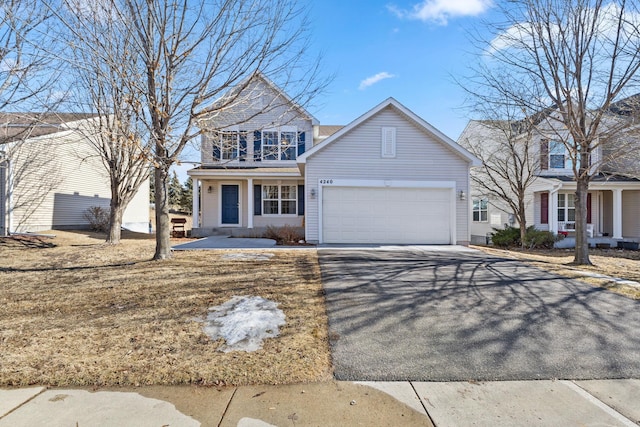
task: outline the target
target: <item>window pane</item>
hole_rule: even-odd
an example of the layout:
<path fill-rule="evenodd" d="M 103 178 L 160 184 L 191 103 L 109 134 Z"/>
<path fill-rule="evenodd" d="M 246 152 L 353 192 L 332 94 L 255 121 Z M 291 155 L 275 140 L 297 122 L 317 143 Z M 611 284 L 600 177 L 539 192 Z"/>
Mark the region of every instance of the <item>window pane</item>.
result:
<path fill-rule="evenodd" d="M 220 132 L 221 158 L 229 160 L 237 158 L 238 142 L 238 134 L 235 132 Z"/>
<path fill-rule="evenodd" d="M 480 215 L 479 211 L 475 210 L 473 212 L 473 221 L 475 222 L 479 222 Z"/>
<path fill-rule="evenodd" d="M 294 201 L 282 201 L 282 210 L 281 214 L 296 214 L 296 206 L 298 204 Z"/>
<path fill-rule="evenodd" d="M 565 210 L 563 207 L 562 209 L 558 209 L 558 221 L 565 221 Z"/>
<path fill-rule="evenodd" d="M 281 188 L 281 198 L 283 199 L 294 200 L 296 199 L 297 191 L 297 186 L 283 185 Z"/>
<path fill-rule="evenodd" d="M 550 166 L 551 168 L 560 169 L 564 169 L 565 167 L 565 158 L 564 154 L 562 155 L 556 155 L 552 154 L 551 156 L 550 154 Z"/>
<path fill-rule="evenodd" d="M 473 210 L 475 211 L 479 210 L 480 202 L 480 201 L 476 199 L 477 200 L 473 200 Z"/>
<path fill-rule="evenodd" d="M 263 185 L 263 199 L 268 199 L 277 200 L 278 198 L 278 186 L 267 185 Z"/>
<path fill-rule="evenodd" d="M 296 157 L 296 153 L 297 149 L 296 145 L 297 137 L 297 132 L 281 132 L 281 160 L 294 160 Z"/>
<path fill-rule="evenodd" d="M 486 222 L 487 220 L 487 216 L 488 214 L 486 210 L 481 212 L 481 220 L 482 222 Z"/>
<path fill-rule="evenodd" d="M 480 209 L 483 210 L 487 210 L 488 202 L 486 199 L 482 199 L 480 202 Z"/>
<path fill-rule="evenodd" d="M 574 208 L 575 206 L 575 199 L 573 195 L 567 195 L 567 200 L 568 204 L 567 204 L 569 208 Z"/>
<path fill-rule="evenodd" d="M 568 217 L 568 221 L 575 221 L 575 209 L 568 209 L 567 215 Z"/>
<path fill-rule="evenodd" d="M 558 194 L 558 207 L 564 207 L 565 205 L 565 194 Z"/>
<path fill-rule="evenodd" d="M 278 160 L 279 155 L 278 150 L 278 132 L 272 131 L 262 131 L 262 156 L 264 160 Z"/>
<path fill-rule="evenodd" d="M 263 203 L 263 214 L 278 214 L 278 201 L 276 200 L 264 200 Z"/>

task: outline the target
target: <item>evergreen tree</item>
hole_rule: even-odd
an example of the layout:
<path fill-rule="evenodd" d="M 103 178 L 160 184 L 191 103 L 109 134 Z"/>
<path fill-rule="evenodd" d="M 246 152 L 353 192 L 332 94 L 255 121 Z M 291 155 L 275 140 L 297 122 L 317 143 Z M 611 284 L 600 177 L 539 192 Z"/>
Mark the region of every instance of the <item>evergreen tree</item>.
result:
<path fill-rule="evenodd" d="M 182 193 L 182 186 L 179 180 L 175 171 L 173 171 L 173 174 L 170 180 L 168 189 L 169 195 L 169 203 L 171 206 L 175 206 L 179 205 Z"/>
<path fill-rule="evenodd" d="M 182 189 L 180 200 L 180 211 L 188 214 L 192 214 L 193 200 L 193 182 L 191 177 L 188 177 Z"/>

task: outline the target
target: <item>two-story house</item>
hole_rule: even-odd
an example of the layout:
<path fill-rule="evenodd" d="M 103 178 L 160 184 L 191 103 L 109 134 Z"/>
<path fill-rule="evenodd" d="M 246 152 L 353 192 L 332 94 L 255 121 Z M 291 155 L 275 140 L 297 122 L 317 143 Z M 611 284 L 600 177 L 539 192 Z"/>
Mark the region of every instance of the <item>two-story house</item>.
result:
<path fill-rule="evenodd" d="M 568 246 L 574 244 L 575 228 L 575 212 L 574 197 L 576 186 L 573 170 L 574 164 L 569 152 L 561 141 L 562 133 L 556 129 L 546 129 L 543 122 L 529 138 L 528 148 L 535 178 L 527 190 L 525 199 L 527 224 L 539 229 L 570 237 L 561 245 Z M 587 198 L 587 232 L 591 244 L 601 241 L 629 240 L 637 242 L 640 238 L 640 180 L 628 174 L 608 158 L 607 145 L 603 144 L 592 153 L 590 161 L 593 175 Z M 502 228 L 505 224 L 516 225 L 515 217 L 503 201 L 488 194 L 477 185 L 472 185 L 472 213 L 471 242 L 484 243 L 487 235 L 495 228 Z M 504 137 L 492 122 L 470 121 L 458 140 L 461 145 L 468 147 L 472 144 L 496 145 L 504 143 Z"/>
<path fill-rule="evenodd" d="M 194 179 L 194 188 L 200 187 L 201 198 L 194 197 L 194 235 L 204 236 L 216 233 L 258 236 L 264 227 L 288 225 L 303 228 L 307 241 L 314 243 L 412 243 L 467 244 L 469 240 L 469 172 L 471 164 L 480 164 L 475 157 L 391 97 L 345 126 L 320 126 L 318 120 L 293 101 L 265 76 L 258 74 L 238 92 L 216 102 L 211 115 L 202 120 L 202 165 L 187 172 Z M 219 108 L 226 101 L 230 107 Z"/>
<path fill-rule="evenodd" d="M 93 114 L 77 113 L 2 113 L 0 117 L 0 235 L 56 229 L 86 229 L 91 225 L 85 215 L 88 208 L 97 206 L 109 211 L 111 195 L 109 176 L 100 157 L 88 138 L 86 129 L 91 129 L 97 117 Z M 149 229 L 149 185 L 147 180 L 140 188 L 124 212 L 122 227 L 133 231 L 147 233 Z"/>

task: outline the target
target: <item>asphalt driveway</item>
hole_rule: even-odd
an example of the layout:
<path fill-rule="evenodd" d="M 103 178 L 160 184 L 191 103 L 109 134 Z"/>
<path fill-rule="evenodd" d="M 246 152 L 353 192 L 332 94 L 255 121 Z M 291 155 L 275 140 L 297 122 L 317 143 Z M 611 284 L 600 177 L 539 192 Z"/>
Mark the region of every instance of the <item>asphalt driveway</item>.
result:
<path fill-rule="evenodd" d="M 640 378 L 640 302 L 577 281 L 565 279 L 516 261 L 492 257 L 476 251 L 430 251 L 422 249 L 402 248 L 394 250 L 318 249 L 328 308 L 330 340 L 336 378 L 340 380 L 380 380 L 451 381 L 484 380 Z"/>

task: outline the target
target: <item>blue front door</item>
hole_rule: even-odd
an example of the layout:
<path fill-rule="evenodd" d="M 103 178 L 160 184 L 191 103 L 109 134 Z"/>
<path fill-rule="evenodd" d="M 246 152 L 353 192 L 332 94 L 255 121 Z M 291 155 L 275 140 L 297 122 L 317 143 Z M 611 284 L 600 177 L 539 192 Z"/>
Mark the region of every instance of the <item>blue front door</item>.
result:
<path fill-rule="evenodd" d="M 221 224 L 232 224 L 234 225 L 239 224 L 239 185 L 221 185 Z"/>

